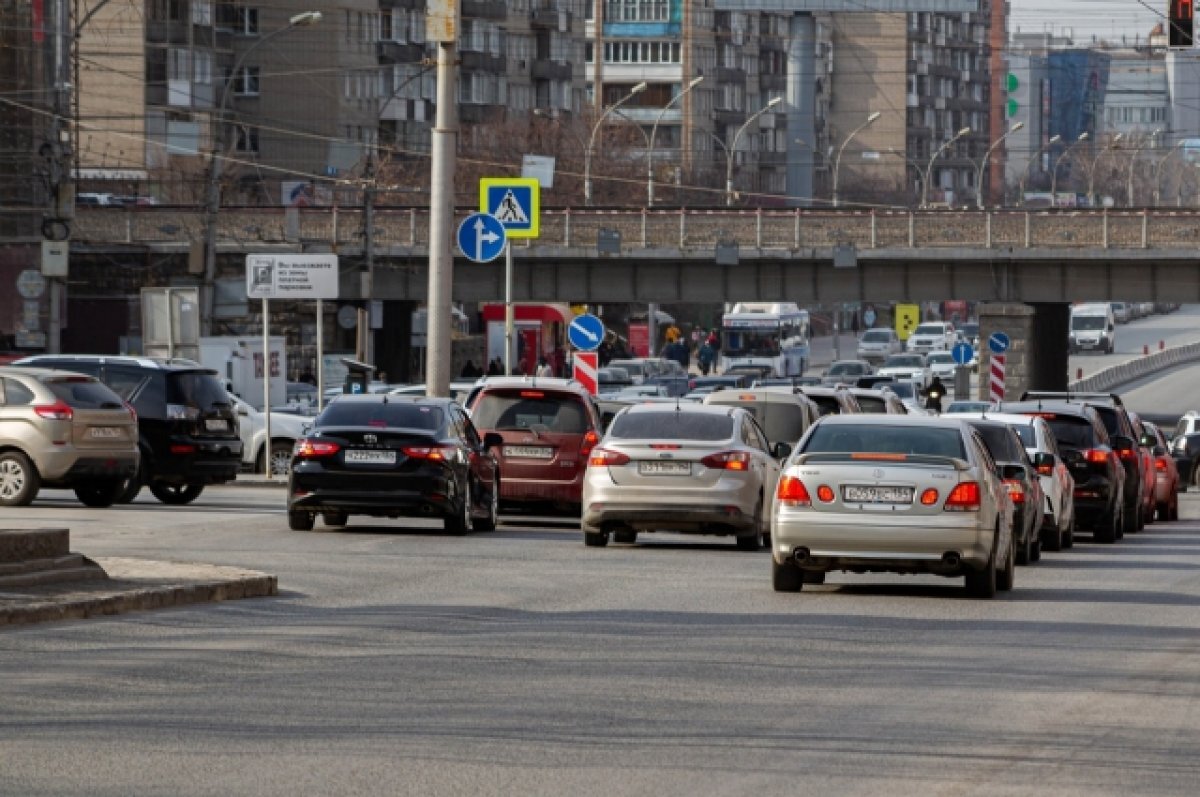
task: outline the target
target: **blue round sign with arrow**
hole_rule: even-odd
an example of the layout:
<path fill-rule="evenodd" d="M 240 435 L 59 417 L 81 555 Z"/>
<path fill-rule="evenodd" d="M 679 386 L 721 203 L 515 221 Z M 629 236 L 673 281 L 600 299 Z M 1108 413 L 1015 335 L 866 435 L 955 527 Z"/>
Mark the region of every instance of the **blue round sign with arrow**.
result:
<path fill-rule="evenodd" d="M 576 350 L 587 352 L 596 350 L 604 340 L 605 334 L 605 328 L 603 322 L 597 316 L 590 314 L 582 314 L 575 317 L 568 326 L 568 340 Z"/>
<path fill-rule="evenodd" d="M 1011 344 L 1009 336 L 1005 332 L 998 331 L 991 334 L 988 339 L 988 346 L 990 351 L 994 354 L 1000 355 L 1005 353 L 1009 348 Z"/>
<path fill-rule="evenodd" d="M 963 342 L 959 342 L 953 347 L 951 353 L 956 365 L 963 366 L 969 365 L 974 356 L 974 349 L 969 343 Z"/>
<path fill-rule="evenodd" d="M 483 263 L 493 261 L 503 253 L 507 235 L 504 225 L 492 215 L 484 213 L 475 213 L 467 217 L 460 225 L 457 232 L 457 240 L 459 248 L 466 257 L 474 262 Z"/>

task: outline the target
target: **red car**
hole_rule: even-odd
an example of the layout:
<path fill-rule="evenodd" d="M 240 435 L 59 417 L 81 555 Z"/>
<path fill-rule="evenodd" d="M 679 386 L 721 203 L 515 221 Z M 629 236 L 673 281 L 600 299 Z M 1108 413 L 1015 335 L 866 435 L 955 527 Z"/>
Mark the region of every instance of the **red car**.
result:
<path fill-rule="evenodd" d="M 1143 477 L 1142 504 L 1140 515 L 1139 529 L 1154 522 L 1157 507 L 1156 500 L 1156 475 L 1155 458 L 1151 451 L 1152 445 L 1149 441 L 1144 427 L 1144 423 L 1135 412 L 1130 411 L 1129 414 L 1138 446 L 1136 450 L 1141 460 L 1141 465 L 1140 469 Z"/>
<path fill-rule="evenodd" d="M 497 449 L 500 475 L 500 502 L 507 507 L 531 508 L 541 505 L 576 514 L 580 513 L 584 475 L 590 452 L 600 440 L 602 429 L 600 416 L 590 396 L 582 386 L 572 380 L 543 377 L 495 377 L 487 380 L 471 403 L 470 412 L 472 421 L 481 434 L 496 432 L 503 438 L 503 444 Z"/>
<path fill-rule="evenodd" d="M 1154 493 L 1158 520 L 1178 520 L 1178 495 L 1180 488 L 1180 478 L 1176 463 L 1170 452 L 1169 446 L 1164 433 L 1156 424 L 1143 421 L 1143 426 L 1152 455 L 1156 479 Z"/>

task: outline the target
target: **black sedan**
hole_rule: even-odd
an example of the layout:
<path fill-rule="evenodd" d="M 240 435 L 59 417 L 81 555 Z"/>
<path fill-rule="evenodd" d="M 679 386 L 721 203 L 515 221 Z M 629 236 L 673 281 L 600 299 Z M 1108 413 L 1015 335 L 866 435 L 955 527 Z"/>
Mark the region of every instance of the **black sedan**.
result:
<path fill-rule="evenodd" d="M 339 397 L 316 418 L 309 434 L 295 443 L 288 492 L 288 521 L 292 530 L 312 530 L 317 513 L 327 526 L 344 526 L 351 513 L 382 517 L 442 517 L 447 531 L 461 535 L 473 530 L 491 531 L 496 527 L 499 491 L 497 461 L 491 449 L 503 441 L 495 432 L 481 437 L 460 405 L 447 398 L 369 394 Z"/>

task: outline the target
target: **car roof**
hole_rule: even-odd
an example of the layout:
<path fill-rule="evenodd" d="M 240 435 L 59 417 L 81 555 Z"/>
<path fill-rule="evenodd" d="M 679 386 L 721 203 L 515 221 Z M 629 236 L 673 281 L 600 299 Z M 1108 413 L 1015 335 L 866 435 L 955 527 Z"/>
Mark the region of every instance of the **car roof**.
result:
<path fill-rule="evenodd" d="M 955 417 L 967 420 L 984 420 L 995 421 L 1010 425 L 1035 425 L 1039 416 L 1019 413 L 983 412 L 966 412 L 954 413 Z"/>
<path fill-rule="evenodd" d="M 1031 400 L 1011 402 L 1000 402 L 997 408 L 999 412 L 1005 412 L 1019 414 L 1045 412 L 1045 413 L 1091 417 L 1096 414 L 1096 410 L 1089 404 L 1076 401 L 1054 400 L 1046 399 L 1042 400 Z"/>
<path fill-rule="evenodd" d="M 436 404 L 444 404 L 455 403 L 453 399 L 445 397 L 430 397 L 423 395 L 389 394 L 380 393 L 368 393 L 364 394 L 339 394 L 338 403 L 394 404 L 419 404 L 423 403 Z"/>
<path fill-rule="evenodd" d="M 639 402 L 630 406 L 627 412 L 634 413 L 657 412 L 675 412 L 675 411 L 707 414 L 715 416 L 724 416 L 739 412 L 746 412 L 743 408 L 736 406 L 708 404 L 698 402 L 671 400 L 656 402 Z"/>
<path fill-rule="evenodd" d="M 183 358 L 159 358 L 123 355 L 59 354 L 40 354 L 22 358 L 14 362 L 13 365 L 37 365 L 48 362 L 67 364 L 74 362 L 96 362 L 104 364 L 123 365 L 167 371 L 202 371 L 216 375 L 215 369 L 208 368 L 195 361 Z"/>
<path fill-rule="evenodd" d="M 4 365 L 0 367 L 0 375 L 7 376 L 24 376 L 40 380 L 45 377 L 61 377 L 70 373 L 63 370 L 32 366 L 8 365 Z M 78 374 L 77 376 L 93 380 L 96 378 L 85 374 Z"/>
<path fill-rule="evenodd" d="M 823 416 L 819 421 L 820 424 L 847 424 L 851 425 L 872 424 L 918 425 L 943 428 L 963 426 L 958 416 L 918 415 L 914 414 L 894 415 L 875 413 L 865 414 L 839 414 Z"/>
<path fill-rule="evenodd" d="M 738 405 L 753 402 L 788 404 L 807 403 L 809 399 L 801 393 L 797 393 L 791 390 L 783 390 L 764 387 L 716 391 L 705 395 L 703 403 L 709 405 Z"/>
<path fill-rule="evenodd" d="M 497 376 L 488 378 L 481 384 L 481 393 L 494 389 L 526 389 L 561 390 L 583 396 L 589 395 L 579 382 L 571 379 L 552 377 L 522 376 Z"/>

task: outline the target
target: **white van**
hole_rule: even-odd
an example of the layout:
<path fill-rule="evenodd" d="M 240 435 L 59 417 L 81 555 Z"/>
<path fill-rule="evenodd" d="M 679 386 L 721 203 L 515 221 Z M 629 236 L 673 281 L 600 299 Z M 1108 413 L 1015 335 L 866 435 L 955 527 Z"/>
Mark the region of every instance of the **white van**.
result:
<path fill-rule="evenodd" d="M 1071 310 L 1069 341 L 1069 353 L 1073 354 L 1083 351 L 1098 351 L 1110 354 L 1114 351 L 1115 341 L 1116 321 L 1111 303 L 1091 303 L 1073 306 Z"/>

